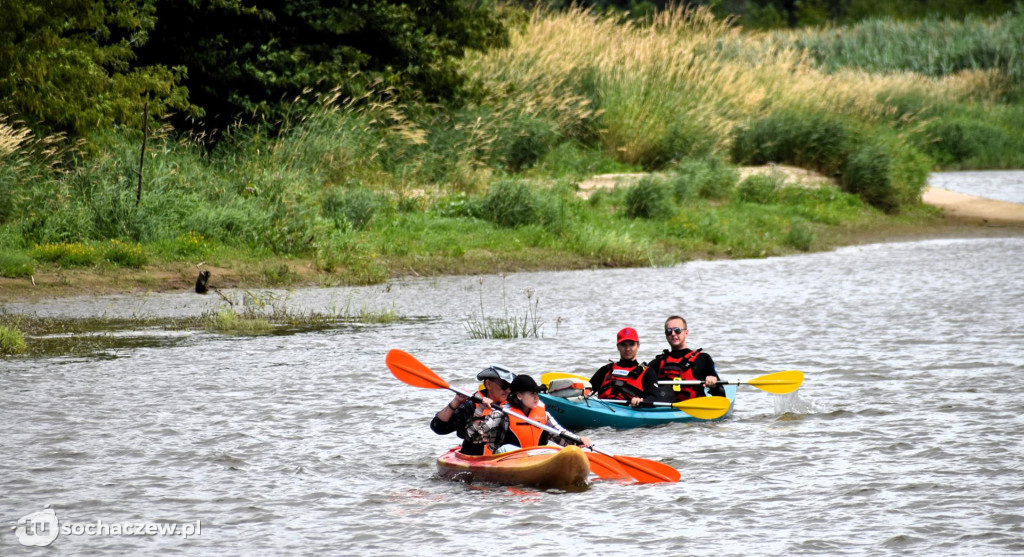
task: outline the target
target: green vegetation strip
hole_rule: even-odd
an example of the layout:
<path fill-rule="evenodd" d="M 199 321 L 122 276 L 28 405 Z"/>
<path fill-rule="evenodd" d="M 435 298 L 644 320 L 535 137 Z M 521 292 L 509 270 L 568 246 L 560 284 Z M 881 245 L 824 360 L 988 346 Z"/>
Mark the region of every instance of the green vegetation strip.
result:
<path fill-rule="evenodd" d="M 1024 167 L 1024 107 L 1018 57 L 1004 55 L 1021 45 L 1022 10 L 994 20 L 911 24 L 866 22 L 840 33 L 824 28 L 789 34 L 741 33 L 706 10 L 669 9 L 640 26 L 583 10 L 534 14 L 517 21 L 505 47 L 466 54 L 459 67 L 478 87 L 464 103 L 427 103 L 370 87 L 360 99 L 308 98 L 287 110 L 283 120 L 231 127 L 210 145 L 192 136 L 163 131 L 149 138 L 141 190 L 137 174 L 141 140 L 138 131 L 114 126 L 91 132 L 81 145 L 34 136 L 10 121 L 0 119 L 0 275 L 20 280 L 73 267 L 135 269 L 168 262 L 214 265 L 235 260 L 262 268 L 262 284 L 293 284 L 293 265 L 311 265 L 324 284 L 375 284 L 398 275 L 493 272 L 543 268 L 666 265 L 701 257 L 760 257 L 829 248 L 845 231 L 935 221 L 937 213 L 919 204 L 928 173 L 936 168 Z M 740 181 L 737 165 L 794 164 L 822 172 L 831 182 L 809 188 L 787 182 L 780 176 Z M 896 45 L 921 40 L 936 50 L 936 60 L 971 59 L 960 66 L 910 67 Z M 579 186 L 593 174 L 649 171 L 650 177 L 582 197 Z M 879 36 L 877 41 L 841 38 Z"/>

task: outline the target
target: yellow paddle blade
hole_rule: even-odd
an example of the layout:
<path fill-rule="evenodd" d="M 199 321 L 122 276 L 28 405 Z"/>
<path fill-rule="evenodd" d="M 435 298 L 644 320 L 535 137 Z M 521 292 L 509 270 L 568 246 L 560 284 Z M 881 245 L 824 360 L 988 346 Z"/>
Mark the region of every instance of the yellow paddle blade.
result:
<path fill-rule="evenodd" d="M 700 419 L 715 419 L 720 417 L 727 413 L 730 407 L 730 402 L 727 397 L 712 396 L 710 397 L 699 397 L 679 402 L 673 403 L 672 407 L 683 411 L 690 415 Z"/>
<path fill-rule="evenodd" d="M 570 379 L 589 382 L 589 378 L 574 374 L 559 372 L 549 372 L 543 374 L 541 377 L 541 384 L 550 385 L 551 381 L 557 379 Z"/>
<path fill-rule="evenodd" d="M 793 392 L 801 386 L 804 378 L 803 372 L 795 370 L 788 370 L 758 377 L 745 382 L 748 384 L 770 393 L 777 394 L 785 394 Z"/>

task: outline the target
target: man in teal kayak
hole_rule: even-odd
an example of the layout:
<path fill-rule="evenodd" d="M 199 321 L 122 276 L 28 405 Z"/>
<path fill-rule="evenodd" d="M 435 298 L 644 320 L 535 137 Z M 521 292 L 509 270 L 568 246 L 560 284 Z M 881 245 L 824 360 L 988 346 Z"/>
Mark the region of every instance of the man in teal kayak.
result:
<path fill-rule="evenodd" d="M 591 378 L 590 382 L 598 398 L 604 399 L 627 400 L 632 407 L 656 400 L 658 394 L 657 375 L 644 364 L 637 362 L 636 357 L 639 346 L 639 337 L 635 329 L 628 327 L 618 331 L 616 346 L 620 355 L 618 362 L 610 362 L 597 370 Z"/>
<path fill-rule="evenodd" d="M 724 387 L 716 384 L 719 379 L 713 359 L 701 349 L 693 350 L 687 347 L 688 326 L 684 318 L 677 316 L 670 316 L 665 323 L 665 334 L 671 350 L 665 350 L 650 362 L 649 368 L 656 374 L 658 381 L 688 380 L 696 380 L 704 382 L 704 386 L 660 385 L 659 400 L 665 402 L 680 402 L 696 397 L 706 396 L 704 387 L 707 387 L 711 396 L 725 396 Z"/>
<path fill-rule="evenodd" d="M 440 411 L 431 419 L 430 428 L 436 433 L 442 435 L 456 432 L 458 437 L 463 440 L 461 452 L 467 455 L 483 455 L 486 443 L 472 440 L 467 433 L 467 427 L 475 421 L 484 420 L 492 411 L 491 404 L 496 403 L 500 405 L 506 402 L 512 383 L 516 376 L 513 372 L 499 366 L 491 365 L 477 374 L 477 379 L 483 381 L 484 389 L 477 393 L 481 400 L 477 401 L 458 394 Z"/>

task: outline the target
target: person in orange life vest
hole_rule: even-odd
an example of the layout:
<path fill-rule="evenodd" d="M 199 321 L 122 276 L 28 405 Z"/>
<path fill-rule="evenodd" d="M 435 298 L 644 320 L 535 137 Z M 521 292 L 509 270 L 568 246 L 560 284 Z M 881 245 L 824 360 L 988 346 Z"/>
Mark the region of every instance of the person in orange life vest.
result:
<path fill-rule="evenodd" d="M 724 388 L 716 383 L 719 379 L 712 357 L 700 349 L 692 350 L 687 347 L 688 328 L 685 319 L 679 316 L 670 316 L 665 323 L 665 332 L 670 348 L 651 361 L 649 367 L 656 374 L 658 381 L 666 381 L 678 379 L 703 381 L 711 396 L 725 396 Z M 691 398 L 705 396 L 704 388 L 699 386 L 675 386 L 661 385 L 659 399 L 668 402 L 680 402 Z"/>
<path fill-rule="evenodd" d="M 645 402 L 651 402 L 657 399 L 658 392 L 657 375 L 645 365 L 637 362 L 636 357 L 639 346 L 639 338 L 635 329 L 626 327 L 618 332 L 616 346 L 620 355 L 619 362 L 610 362 L 596 371 L 590 381 L 598 398 L 607 398 L 630 401 L 630 406 L 636 407 Z"/>
<path fill-rule="evenodd" d="M 483 381 L 484 389 L 477 394 L 482 398 L 479 402 L 458 394 L 440 411 L 436 413 L 430 423 L 430 427 L 435 433 L 443 435 L 456 432 L 458 437 L 463 440 L 460 452 L 469 455 L 484 455 L 485 443 L 472 439 L 466 429 L 475 422 L 481 422 L 492 412 L 491 403 L 502 404 L 506 402 L 511 383 L 515 378 L 515 373 L 493 364 L 477 374 L 477 379 Z"/>
<path fill-rule="evenodd" d="M 547 414 L 545 408 L 538 395 L 545 387 L 539 386 L 530 375 L 519 375 L 513 380 L 507 403 L 503 407 L 501 411 L 495 411 L 481 424 L 472 424 L 468 429 L 485 440 L 487 447 L 486 452 L 502 453 L 513 449 L 547 445 L 549 441 L 562 446 L 569 444 L 578 444 L 575 440 L 561 434 L 553 435 L 516 417 L 525 416 L 536 422 L 546 425 L 563 433 L 570 433 Z M 590 447 L 593 443 L 586 437 L 580 437 L 582 447 Z"/>

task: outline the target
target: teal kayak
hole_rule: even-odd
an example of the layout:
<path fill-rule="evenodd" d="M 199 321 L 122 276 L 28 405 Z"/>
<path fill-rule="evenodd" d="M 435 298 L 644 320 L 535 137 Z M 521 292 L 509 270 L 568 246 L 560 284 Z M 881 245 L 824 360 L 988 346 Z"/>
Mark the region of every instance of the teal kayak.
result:
<path fill-rule="evenodd" d="M 642 427 L 651 427 L 671 423 L 701 422 L 714 421 L 696 418 L 678 409 L 667 407 L 643 408 L 634 408 L 624 405 L 606 403 L 596 399 L 563 398 L 540 392 L 540 397 L 544 403 L 548 412 L 563 426 L 571 430 L 604 427 L 610 427 L 622 429 Z M 726 397 L 730 402 L 729 409 L 724 416 L 715 419 L 720 420 L 730 415 L 734 407 L 737 385 L 725 385 Z"/>

